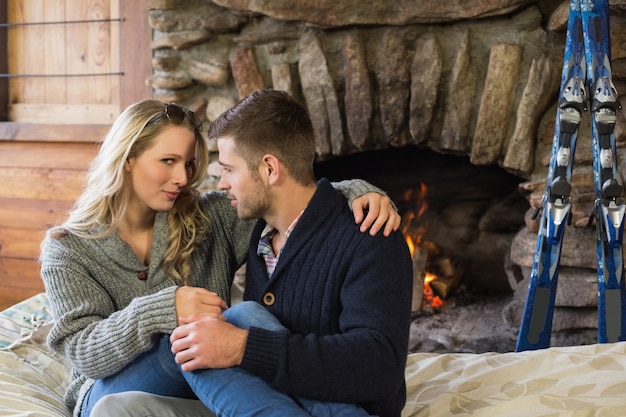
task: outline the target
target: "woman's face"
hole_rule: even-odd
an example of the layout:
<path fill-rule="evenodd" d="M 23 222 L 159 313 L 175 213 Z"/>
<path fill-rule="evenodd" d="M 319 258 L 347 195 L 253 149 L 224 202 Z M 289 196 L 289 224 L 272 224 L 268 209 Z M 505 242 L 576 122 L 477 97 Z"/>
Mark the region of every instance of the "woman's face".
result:
<path fill-rule="evenodd" d="M 127 161 L 125 167 L 131 178 L 131 198 L 130 205 L 131 209 L 143 210 L 166 211 L 172 208 L 181 190 L 188 182 L 193 172 L 192 168 L 195 163 L 195 157 L 196 141 L 194 133 L 185 126 L 173 125 L 164 128 L 162 132 L 154 139 L 154 144 L 139 156 L 131 158 Z"/>

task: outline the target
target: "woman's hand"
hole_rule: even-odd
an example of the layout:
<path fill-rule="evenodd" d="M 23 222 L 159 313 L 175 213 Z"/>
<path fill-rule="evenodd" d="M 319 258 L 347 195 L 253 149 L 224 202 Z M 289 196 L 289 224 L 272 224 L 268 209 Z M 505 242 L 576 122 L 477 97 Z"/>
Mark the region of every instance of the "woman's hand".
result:
<path fill-rule="evenodd" d="M 178 325 L 185 324 L 206 316 L 223 319 L 222 312 L 228 308 L 227 303 L 215 293 L 202 288 L 184 286 L 177 289 L 175 295 L 175 303 L 178 322 Z"/>
<path fill-rule="evenodd" d="M 360 229 L 362 233 L 369 229 L 369 234 L 373 236 L 384 227 L 383 235 L 387 237 L 394 231 L 397 230 L 400 224 L 401 218 L 391 200 L 388 196 L 373 192 L 371 192 L 353 200 L 352 207 L 356 223 L 361 225 Z"/>

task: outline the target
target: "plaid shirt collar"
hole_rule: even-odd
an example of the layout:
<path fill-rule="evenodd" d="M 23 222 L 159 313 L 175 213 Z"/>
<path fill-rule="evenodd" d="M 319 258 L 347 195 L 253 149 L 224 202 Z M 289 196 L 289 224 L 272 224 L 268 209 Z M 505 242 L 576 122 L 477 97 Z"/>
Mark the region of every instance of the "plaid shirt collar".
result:
<path fill-rule="evenodd" d="M 277 259 L 278 255 L 274 254 L 272 244 L 272 239 L 277 232 L 277 229 L 267 223 L 261 234 L 257 250 L 257 255 L 271 256 L 275 256 Z M 289 226 L 285 233 L 287 240 L 301 217 L 304 211 L 303 209 L 300 213 Z"/>

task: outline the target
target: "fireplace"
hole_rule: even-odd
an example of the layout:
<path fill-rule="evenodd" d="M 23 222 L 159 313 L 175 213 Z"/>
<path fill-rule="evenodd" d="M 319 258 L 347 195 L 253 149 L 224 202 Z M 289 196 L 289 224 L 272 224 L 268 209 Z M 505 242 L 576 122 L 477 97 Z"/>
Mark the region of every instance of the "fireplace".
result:
<path fill-rule="evenodd" d="M 414 302 L 417 297 L 424 305 L 419 311 L 414 304 L 410 347 L 411 351 L 452 352 L 513 351 L 515 346 L 516 328 L 506 323 L 501 313 L 513 298 L 513 289 L 523 277 L 520 268 L 508 261 L 511 243 L 515 235 L 524 225 L 524 216 L 528 209 L 528 201 L 518 188 L 523 179 L 511 174 L 496 166 L 475 166 L 465 157 L 443 154 L 415 146 L 409 146 L 347 155 L 316 163 L 315 174 L 334 180 L 353 178 L 365 179 L 385 190 L 395 203 L 404 220 L 411 213 L 426 205 L 426 209 L 419 216 L 411 215 L 413 219 L 409 227 L 423 229 L 422 243 L 436 248 L 437 255 L 452 261 L 453 272 L 461 272 L 462 276 L 445 296 L 435 293 L 443 299 L 443 305 L 433 306 L 415 294 L 422 282 L 417 275 L 414 287 Z M 416 260 L 414 252 L 414 274 L 421 274 L 423 263 Z"/>
<path fill-rule="evenodd" d="M 434 306 L 418 297 L 425 307 L 418 310 L 414 304 L 410 348 L 414 351 L 447 352 L 514 351 L 525 298 L 525 287 L 531 270 L 512 261 L 510 257 L 532 256 L 536 234 L 527 227 L 528 213 L 533 210 L 529 205 L 526 180 L 511 174 L 496 166 L 475 166 L 465 157 L 439 153 L 415 146 L 409 146 L 347 155 L 316 163 L 315 175 L 333 180 L 352 178 L 365 179 L 385 190 L 395 203 L 405 220 L 408 213 L 424 212 L 408 216 L 411 222 L 403 221 L 403 226 L 421 230 L 421 244 L 429 246 L 422 254 L 435 248 L 435 256 L 429 271 L 413 254 L 415 273 L 427 272 L 442 275 L 458 274 L 451 286 L 445 286 L 446 292 L 432 288 L 443 300 L 443 304 Z M 555 313 L 554 345 L 590 344 L 595 342 L 595 329 L 586 322 L 575 324 L 575 317 L 588 313 L 588 309 L 569 308 L 563 318 L 563 311 Z M 562 291 L 560 304 L 589 301 L 589 297 Z M 565 281 L 577 273 L 569 268 L 564 268 Z M 448 267 L 452 273 L 437 272 Z"/>
<path fill-rule="evenodd" d="M 495 166 L 473 166 L 467 158 L 442 154 L 423 148 L 409 146 L 347 155 L 316 164 L 315 170 L 317 177 L 324 176 L 332 180 L 352 178 L 362 178 L 385 190 L 404 216 L 426 202 L 427 208 L 411 226 L 424 228 L 422 240 L 434 243 L 441 255 L 449 257 L 463 264 L 463 286 L 469 290 L 487 294 L 499 294 L 511 292 L 511 286 L 505 273 L 505 263 L 513 237 L 524 224 L 524 215 L 528 208 L 528 202 L 518 189 L 521 179 Z M 420 191 L 423 186 L 428 192 Z"/>

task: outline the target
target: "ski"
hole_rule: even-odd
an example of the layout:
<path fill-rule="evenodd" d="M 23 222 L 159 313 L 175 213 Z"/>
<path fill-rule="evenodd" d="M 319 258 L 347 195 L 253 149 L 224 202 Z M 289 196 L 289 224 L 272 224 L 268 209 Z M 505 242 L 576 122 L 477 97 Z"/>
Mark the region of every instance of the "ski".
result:
<path fill-rule="evenodd" d="M 623 196 L 624 188 L 618 181 L 615 137 L 614 132 L 617 111 L 621 108 L 611 74 L 608 0 L 599 1 L 581 0 L 581 11 L 585 40 L 588 85 L 591 92 L 591 112 L 592 146 L 593 151 L 595 200 L 598 251 L 598 342 L 602 343 L 626 340 L 626 289 L 624 281 L 623 248 L 623 238 L 624 216 L 626 209 Z"/>
<path fill-rule="evenodd" d="M 591 109 L 596 199 L 595 205 L 598 241 L 598 342 L 624 340 L 626 321 L 626 303 L 623 267 L 622 235 L 624 216 L 623 188 L 617 180 L 614 128 L 619 101 L 611 79 L 608 1 L 571 0 L 559 97 L 551 157 L 543 200 L 535 213 L 535 217 L 541 212 L 539 230 L 526 301 L 516 347 L 517 351 L 539 349 L 549 347 L 550 343 L 562 245 L 565 227 L 571 215 L 571 178 L 578 131 L 582 115 L 587 109 L 587 83 L 592 94 Z"/>

